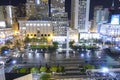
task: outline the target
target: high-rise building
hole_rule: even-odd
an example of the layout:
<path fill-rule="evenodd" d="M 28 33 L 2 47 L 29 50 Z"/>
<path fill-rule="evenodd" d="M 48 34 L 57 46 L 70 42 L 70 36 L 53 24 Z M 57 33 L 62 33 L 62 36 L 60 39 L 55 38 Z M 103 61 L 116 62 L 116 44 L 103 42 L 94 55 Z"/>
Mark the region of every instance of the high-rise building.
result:
<path fill-rule="evenodd" d="M 101 6 L 96 6 L 94 10 L 94 20 L 96 23 L 107 22 L 108 22 L 109 13 L 109 9 L 108 8 L 104 8 Z"/>
<path fill-rule="evenodd" d="M 97 32 L 98 26 L 99 24 L 103 23 L 107 23 L 109 18 L 109 9 L 107 8 L 103 8 L 103 6 L 96 6 L 94 9 L 94 24 L 93 28 L 95 32 Z"/>
<path fill-rule="evenodd" d="M 4 11 L 4 7 L 2 6 L 0 6 L 0 21 L 4 21 L 5 19 Z"/>
<path fill-rule="evenodd" d="M 72 23 L 71 27 L 75 29 L 78 29 L 80 33 L 81 32 L 88 32 L 89 22 L 89 12 L 90 4 L 90 0 L 70 0 L 72 1 L 71 4 L 72 4 L 71 9 L 71 25 Z"/>
<path fill-rule="evenodd" d="M 51 13 L 64 12 L 65 12 L 65 0 L 51 0 Z"/>
<path fill-rule="evenodd" d="M 26 7 L 27 18 L 28 17 L 41 19 L 45 19 L 49 17 L 49 6 L 48 2 L 49 4 L 48 0 L 27 0 Z"/>
<path fill-rule="evenodd" d="M 0 6 L 0 29 L 2 27 L 6 27 L 5 14 L 5 8 L 2 6 Z"/>
<path fill-rule="evenodd" d="M 51 7 L 50 5 L 51 9 L 50 8 L 51 12 L 50 10 L 51 14 L 51 18 L 53 23 L 53 35 L 56 36 L 66 36 L 67 32 L 66 34 L 67 30 L 67 27 L 69 27 L 68 15 L 66 11 L 65 13 L 65 0 L 51 0 Z"/>
<path fill-rule="evenodd" d="M 26 9 L 25 4 L 20 4 L 16 6 L 15 7 L 15 14 L 17 18 L 25 18 L 26 16 Z"/>
<path fill-rule="evenodd" d="M 5 15 L 7 26 L 7 27 L 11 27 L 13 23 L 13 18 L 15 17 L 15 13 L 13 12 L 15 12 L 15 8 L 13 6 L 9 5 L 7 6 L 5 6 Z"/>

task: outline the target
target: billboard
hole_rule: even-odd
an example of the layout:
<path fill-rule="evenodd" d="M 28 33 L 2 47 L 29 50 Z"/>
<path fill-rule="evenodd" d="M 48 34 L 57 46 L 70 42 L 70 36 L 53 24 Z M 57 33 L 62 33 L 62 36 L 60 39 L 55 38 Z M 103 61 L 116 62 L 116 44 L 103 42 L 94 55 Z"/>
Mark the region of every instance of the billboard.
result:
<path fill-rule="evenodd" d="M 120 24 L 120 14 L 115 14 L 111 16 L 111 24 Z"/>

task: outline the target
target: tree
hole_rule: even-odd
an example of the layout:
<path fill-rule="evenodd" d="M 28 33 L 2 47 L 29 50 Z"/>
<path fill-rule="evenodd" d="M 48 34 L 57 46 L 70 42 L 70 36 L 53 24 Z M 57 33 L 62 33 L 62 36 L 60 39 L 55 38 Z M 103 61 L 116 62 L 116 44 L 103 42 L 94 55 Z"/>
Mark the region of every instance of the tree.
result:
<path fill-rule="evenodd" d="M 58 42 L 53 42 L 53 46 L 56 48 L 58 48 Z"/>
<path fill-rule="evenodd" d="M 12 44 L 14 44 L 9 40 L 8 39 L 5 43 L 5 45 L 10 46 Z"/>
<path fill-rule="evenodd" d="M 18 71 L 21 73 L 27 73 L 27 69 L 26 68 L 22 68 Z"/>
<path fill-rule="evenodd" d="M 48 38 L 42 37 L 41 40 L 42 43 L 47 43 L 48 42 L 47 39 Z"/>
<path fill-rule="evenodd" d="M 73 44 L 76 43 L 74 41 L 70 41 L 69 44 L 71 48 L 73 48 Z"/>
<path fill-rule="evenodd" d="M 31 68 L 30 72 L 33 73 L 38 73 L 40 71 L 36 68 Z"/>
<path fill-rule="evenodd" d="M 40 80 L 49 80 L 51 77 L 51 75 L 49 74 L 42 74 L 40 78 Z"/>
<path fill-rule="evenodd" d="M 25 36 L 24 43 L 29 43 L 30 42 L 30 38 L 27 36 L 26 38 Z"/>
<path fill-rule="evenodd" d="M 50 66 L 50 71 L 53 72 L 57 72 L 57 67 L 56 66 L 52 66 L 51 68 Z"/>
<path fill-rule="evenodd" d="M 20 47 L 22 46 L 20 41 L 18 40 L 16 40 L 15 45 L 20 51 Z"/>
<path fill-rule="evenodd" d="M 1 53 L 3 54 L 5 50 L 9 50 L 10 49 L 6 46 L 2 46 L 4 47 L 1 47 Z"/>
<path fill-rule="evenodd" d="M 82 67 L 86 70 L 87 69 L 92 69 L 96 68 L 92 65 L 88 64 Z"/>
<path fill-rule="evenodd" d="M 57 69 L 58 72 L 64 72 L 64 67 L 60 66 L 58 66 Z"/>
<path fill-rule="evenodd" d="M 40 72 L 46 72 L 47 70 L 48 69 L 44 66 L 43 65 L 40 69 Z"/>

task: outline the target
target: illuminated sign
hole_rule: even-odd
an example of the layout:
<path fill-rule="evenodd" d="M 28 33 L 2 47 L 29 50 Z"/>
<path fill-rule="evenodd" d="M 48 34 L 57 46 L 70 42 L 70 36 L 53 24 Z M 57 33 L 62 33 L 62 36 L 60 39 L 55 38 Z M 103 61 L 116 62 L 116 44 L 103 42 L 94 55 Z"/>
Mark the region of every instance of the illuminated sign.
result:
<path fill-rule="evenodd" d="M 116 14 L 117 15 L 112 15 L 111 20 L 111 24 L 120 24 L 120 15 Z"/>

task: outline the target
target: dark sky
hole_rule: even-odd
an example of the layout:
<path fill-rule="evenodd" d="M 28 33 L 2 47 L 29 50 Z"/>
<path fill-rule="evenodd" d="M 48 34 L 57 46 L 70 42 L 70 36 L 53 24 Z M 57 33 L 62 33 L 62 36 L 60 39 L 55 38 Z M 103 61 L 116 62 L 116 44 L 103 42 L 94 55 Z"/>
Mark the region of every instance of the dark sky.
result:
<path fill-rule="evenodd" d="M 91 0 L 90 5 L 90 19 L 92 19 L 93 15 L 94 6 L 101 5 L 102 5 L 106 8 L 110 8 L 112 4 L 112 2 L 113 0 L 97 0 Z M 20 3 L 24 3 L 27 1 L 25 0 L 0 0 L 0 5 L 8 5 L 6 4 L 18 5 Z M 68 13 L 70 17 L 71 5 L 70 7 L 71 1 L 72 0 L 66 0 L 66 4 L 65 2 L 66 6 L 66 11 L 70 13 Z M 120 3 L 117 2 L 120 0 L 115 0 L 113 1 L 115 1 L 115 7 L 117 5 L 118 7 L 118 3 L 120 6 Z"/>

